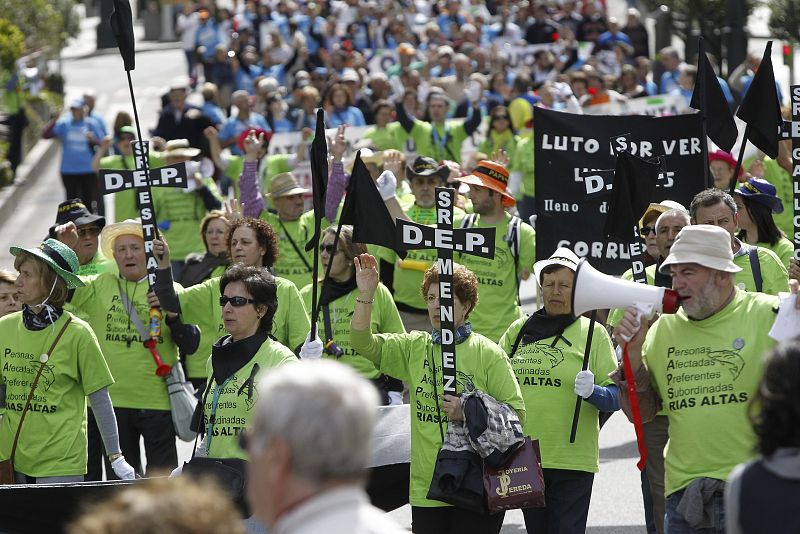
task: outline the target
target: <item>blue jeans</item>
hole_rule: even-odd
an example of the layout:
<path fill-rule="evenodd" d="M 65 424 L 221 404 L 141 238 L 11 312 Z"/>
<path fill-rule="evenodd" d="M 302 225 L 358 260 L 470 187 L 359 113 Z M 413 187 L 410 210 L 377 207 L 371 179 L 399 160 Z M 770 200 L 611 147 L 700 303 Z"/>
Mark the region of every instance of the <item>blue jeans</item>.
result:
<path fill-rule="evenodd" d="M 667 496 L 666 503 L 665 534 L 725 534 L 725 528 L 724 496 L 720 493 L 714 497 L 715 503 L 718 509 L 717 528 L 709 528 L 695 529 L 691 527 L 677 510 L 684 493 L 684 489 Z"/>

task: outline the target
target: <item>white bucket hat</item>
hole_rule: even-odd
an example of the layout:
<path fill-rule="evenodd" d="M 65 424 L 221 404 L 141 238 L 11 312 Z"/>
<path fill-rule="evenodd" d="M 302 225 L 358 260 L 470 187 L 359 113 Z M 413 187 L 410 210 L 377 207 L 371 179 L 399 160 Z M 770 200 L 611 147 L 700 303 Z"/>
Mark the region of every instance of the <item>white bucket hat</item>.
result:
<path fill-rule="evenodd" d="M 566 267 L 574 272 L 577 268 L 580 258 L 571 250 L 564 247 L 560 247 L 547 259 L 538 261 L 533 265 L 534 273 L 537 283 L 541 286 L 542 281 L 541 276 L 542 271 L 549 266 L 558 265 Z"/>
<path fill-rule="evenodd" d="M 676 264 L 695 263 L 711 269 L 734 273 L 743 270 L 733 263 L 733 255 L 731 247 L 731 236 L 725 229 L 711 225 L 690 225 L 683 228 L 678 234 L 667 257 L 661 265 L 659 269 L 662 274 L 670 274 L 669 266 Z"/>

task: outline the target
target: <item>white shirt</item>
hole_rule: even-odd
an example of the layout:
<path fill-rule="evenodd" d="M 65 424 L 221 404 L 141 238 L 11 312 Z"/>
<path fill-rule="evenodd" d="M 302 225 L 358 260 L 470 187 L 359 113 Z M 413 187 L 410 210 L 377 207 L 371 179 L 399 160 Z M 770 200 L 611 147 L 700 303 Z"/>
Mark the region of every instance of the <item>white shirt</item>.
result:
<path fill-rule="evenodd" d="M 270 529 L 271 534 L 389 534 L 408 533 L 400 527 L 381 510 L 371 505 L 364 490 L 356 486 L 342 486 L 322 493 L 302 503 L 279 518 L 273 529 Z"/>

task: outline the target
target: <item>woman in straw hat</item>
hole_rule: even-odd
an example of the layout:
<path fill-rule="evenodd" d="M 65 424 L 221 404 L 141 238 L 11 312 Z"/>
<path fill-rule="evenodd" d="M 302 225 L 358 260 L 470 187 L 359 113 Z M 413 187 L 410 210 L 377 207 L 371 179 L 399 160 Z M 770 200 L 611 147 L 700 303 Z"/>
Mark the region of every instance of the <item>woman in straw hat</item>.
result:
<path fill-rule="evenodd" d="M 558 248 L 549 259 L 534 263 L 534 273 L 544 299 L 544 307 L 529 317 L 519 319 L 510 325 L 498 344 L 506 351 L 519 382 L 526 408 L 538 416 L 528 418 L 523 425 L 524 434 L 539 440 L 546 491 L 547 508 L 523 509 L 527 532 L 585 532 L 594 475 L 599 470 L 598 449 L 599 421 L 598 412 L 613 412 L 619 408 L 618 389 L 606 375 L 616 369 L 616 360 L 610 338 L 603 325 L 595 324 L 591 346 L 588 370 L 581 370 L 590 320 L 584 317 L 574 317 L 572 311 L 572 296 L 575 272 L 580 259 L 568 248 Z M 585 400 L 580 413 L 575 442 L 568 442 L 575 406 L 576 393 Z"/>
<path fill-rule="evenodd" d="M 2 348 L 1 392 L 7 410 L 0 426 L 0 460 L 12 460 L 17 483 L 81 482 L 87 470 L 86 401 L 87 397 L 95 415 L 111 466 L 118 478 L 134 479 L 134 471 L 121 454 L 116 419 L 107 388 L 114 382 L 96 337 L 88 324 L 62 309 L 70 290 L 85 285 L 75 273 L 80 269 L 77 257 L 70 248 L 55 239 L 48 239 L 36 248 L 10 247 L 19 274 L 15 283 L 24 310 L 0 318 L 0 344 Z"/>

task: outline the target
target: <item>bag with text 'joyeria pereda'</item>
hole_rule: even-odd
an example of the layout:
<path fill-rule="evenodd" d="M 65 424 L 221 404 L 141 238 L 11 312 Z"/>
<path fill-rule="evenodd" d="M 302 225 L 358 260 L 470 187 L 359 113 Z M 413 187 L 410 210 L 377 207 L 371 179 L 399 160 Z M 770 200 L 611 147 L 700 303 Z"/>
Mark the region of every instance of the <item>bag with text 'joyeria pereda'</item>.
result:
<path fill-rule="evenodd" d="M 484 462 L 483 477 L 488 507 L 491 513 L 511 509 L 545 507 L 545 489 L 538 440 L 533 440 L 529 437 L 525 437 L 523 442 L 511 456 L 505 464 L 499 467 L 493 467 Z"/>
<path fill-rule="evenodd" d="M 73 318 L 68 316 L 64 324 L 47 352 L 43 353 L 40 359 L 40 364 L 29 393 L 18 423 L 10 453 L 9 458 L 0 462 L 0 485 L 5 485 L 16 484 L 15 472 L 13 464 L 22 425 L 29 409 L 35 391 L 42 373 L 50 356 Z"/>

